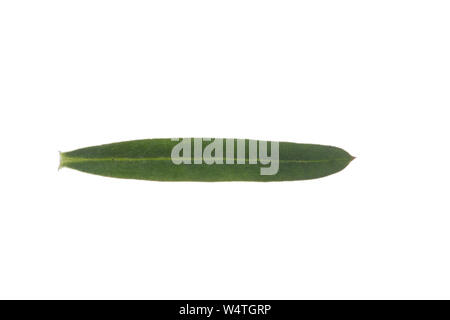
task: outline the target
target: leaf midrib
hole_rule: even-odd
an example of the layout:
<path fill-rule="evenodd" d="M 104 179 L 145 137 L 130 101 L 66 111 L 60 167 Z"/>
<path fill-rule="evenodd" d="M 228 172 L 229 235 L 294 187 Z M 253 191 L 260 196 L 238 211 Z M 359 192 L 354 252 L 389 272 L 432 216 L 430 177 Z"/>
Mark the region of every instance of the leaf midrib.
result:
<path fill-rule="evenodd" d="M 140 158 L 118 157 L 110 158 L 86 158 L 72 157 L 62 156 L 62 164 L 68 163 L 81 162 L 90 162 L 113 161 L 123 162 L 130 161 L 172 161 L 172 159 L 167 157 L 162 157 Z M 349 158 L 335 158 L 333 159 L 305 160 L 286 159 L 270 160 L 272 161 L 300 163 L 317 163 L 333 161 L 349 161 L 353 159 Z M 249 158 L 226 158 L 222 158 L 225 165 L 227 160 L 233 159 L 234 163 L 238 160 L 242 160 L 249 161 Z M 179 160 L 189 160 L 193 161 L 195 160 L 199 160 L 199 158 L 184 158 L 180 157 Z M 205 158 L 208 159 L 216 159 L 214 158 Z M 253 160 L 260 160 L 258 159 L 250 159 Z M 205 159 L 203 156 L 202 161 Z M 233 164 L 238 164 L 237 162 Z"/>

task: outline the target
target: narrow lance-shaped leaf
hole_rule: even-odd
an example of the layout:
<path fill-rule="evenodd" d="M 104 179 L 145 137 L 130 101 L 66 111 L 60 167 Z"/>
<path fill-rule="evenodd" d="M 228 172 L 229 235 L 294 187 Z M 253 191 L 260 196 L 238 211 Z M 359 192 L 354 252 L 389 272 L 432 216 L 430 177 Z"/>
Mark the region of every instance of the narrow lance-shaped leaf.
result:
<path fill-rule="evenodd" d="M 349 153 L 337 147 L 311 144 L 302 144 L 286 142 L 271 142 L 251 140 L 231 139 L 213 139 L 188 138 L 184 139 L 151 139 L 120 142 L 84 148 L 68 152 L 61 153 L 60 167 L 66 167 L 89 173 L 110 177 L 162 181 L 202 181 L 206 182 L 223 181 L 258 181 L 262 182 L 302 180 L 313 179 L 327 176 L 342 170 L 354 159 Z"/>

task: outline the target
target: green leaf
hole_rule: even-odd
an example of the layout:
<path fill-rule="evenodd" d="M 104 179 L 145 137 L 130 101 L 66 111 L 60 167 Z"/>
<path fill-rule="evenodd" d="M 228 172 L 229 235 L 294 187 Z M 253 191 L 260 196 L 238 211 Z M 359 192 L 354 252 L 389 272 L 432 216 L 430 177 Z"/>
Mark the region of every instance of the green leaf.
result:
<path fill-rule="evenodd" d="M 61 153 L 60 167 L 66 167 L 89 173 L 110 177 L 162 181 L 259 181 L 263 182 L 301 180 L 314 179 L 330 175 L 344 169 L 354 158 L 344 150 L 336 147 L 310 144 L 301 144 L 285 142 L 274 143 L 268 142 L 267 155 L 274 158 L 260 156 L 252 157 L 250 150 L 256 143 L 258 151 L 257 156 L 263 149 L 261 142 L 252 140 L 223 139 L 221 146 L 220 139 L 213 139 L 209 141 L 201 140 L 195 149 L 194 144 L 194 139 L 187 139 L 175 141 L 171 139 L 152 139 L 129 141 L 89 147 L 67 152 Z M 178 164 L 174 163 L 173 153 L 174 147 L 179 146 L 182 141 L 189 147 L 179 153 Z M 272 174 L 262 174 L 262 168 L 272 168 Z M 279 157 L 276 157 L 276 145 L 279 145 Z M 201 156 L 197 158 L 196 150 L 202 152 Z M 245 145 L 245 156 L 241 153 Z"/>

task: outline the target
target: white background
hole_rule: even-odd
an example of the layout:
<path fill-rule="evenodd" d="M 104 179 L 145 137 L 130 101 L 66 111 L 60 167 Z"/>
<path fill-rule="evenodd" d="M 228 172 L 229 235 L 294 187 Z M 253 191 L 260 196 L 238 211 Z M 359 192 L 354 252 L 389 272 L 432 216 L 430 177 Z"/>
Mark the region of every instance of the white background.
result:
<path fill-rule="evenodd" d="M 0 6 L 0 92 L 1 174 L 0 229 L 0 298 L 134 298 L 141 299 L 190 298 L 314 299 L 319 298 L 450 298 L 449 134 L 450 80 L 450 2 L 444 1 L 90 1 L 1 1 Z M 344 171 L 324 179 L 279 183 L 164 183 L 106 178 L 66 169 L 58 171 L 59 151 L 131 139 L 184 136 L 249 138 L 335 145 L 358 157 Z"/>

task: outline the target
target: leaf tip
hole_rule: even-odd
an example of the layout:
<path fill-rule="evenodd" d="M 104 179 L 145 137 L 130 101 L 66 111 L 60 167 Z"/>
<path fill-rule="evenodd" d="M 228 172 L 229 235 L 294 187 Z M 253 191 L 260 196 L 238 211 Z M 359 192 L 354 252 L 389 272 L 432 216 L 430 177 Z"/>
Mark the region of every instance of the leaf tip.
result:
<path fill-rule="evenodd" d="M 59 170 L 64 167 L 64 153 L 60 151 L 58 151 L 60 156 L 60 160 L 59 164 L 58 169 Z"/>

